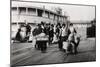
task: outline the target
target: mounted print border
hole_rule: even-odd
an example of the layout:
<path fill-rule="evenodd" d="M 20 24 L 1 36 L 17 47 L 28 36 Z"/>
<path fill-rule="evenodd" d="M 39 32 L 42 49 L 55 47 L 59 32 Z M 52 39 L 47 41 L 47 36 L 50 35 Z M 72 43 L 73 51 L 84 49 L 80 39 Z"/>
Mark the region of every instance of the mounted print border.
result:
<path fill-rule="evenodd" d="M 12 67 L 15 66 L 29 66 L 36 65 L 55 64 L 66 63 L 92 62 L 96 61 L 96 5 L 75 4 L 63 3 L 42 2 L 36 1 L 21 1 L 11 0 L 10 3 L 10 26 L 10 34 L 11 32 L 10 39 L 10 63 Z"/>

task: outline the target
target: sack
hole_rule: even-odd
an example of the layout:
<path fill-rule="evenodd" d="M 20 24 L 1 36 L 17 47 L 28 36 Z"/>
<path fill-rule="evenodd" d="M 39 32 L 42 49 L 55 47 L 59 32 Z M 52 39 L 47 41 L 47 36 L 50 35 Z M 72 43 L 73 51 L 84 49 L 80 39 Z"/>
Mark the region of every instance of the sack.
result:
<path fill-rule="evenodd" d="M 38 41 L 48 41 L 48 38 L 46 37 L 39 37 L 35 39 Z"/>
<path fill-rule="evenodd" d="M 40 33 L 42 34 L 37 35 L 41 37 L 45 36 L 45 33 Z"/>
<path fill-rule="evenodd" d="M 69 45 L 69 42 L 68 41 L 64 41 L 63 44 L 63 49 L 67 50 Z"/>

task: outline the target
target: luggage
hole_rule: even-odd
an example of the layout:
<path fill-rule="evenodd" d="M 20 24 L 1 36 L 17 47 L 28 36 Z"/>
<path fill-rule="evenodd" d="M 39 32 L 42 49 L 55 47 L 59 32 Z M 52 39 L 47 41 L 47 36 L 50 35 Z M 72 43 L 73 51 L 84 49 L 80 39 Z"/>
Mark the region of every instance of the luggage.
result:
<path fill-rule="evenodd" d="M 69 41 L 64 41 L 63 44 L 63 49 L 64 49 L 66 53 L 71 53 L 72 51 L 72 44 L 69 43 Z"/>
<path fill-rule="evenodd" d="M 48 39 L 48 35 L 47 37 L 45 33 L 42 33 L 36 36 L 36 38 L 37 41 L 47 41 Z"/>
<path fill-rule="evenodd" d="M 68 41 L 64 41 L 63 44 L 63 49 L 67 50 L 68 49 L 68 45 L 69 45 Z"/>

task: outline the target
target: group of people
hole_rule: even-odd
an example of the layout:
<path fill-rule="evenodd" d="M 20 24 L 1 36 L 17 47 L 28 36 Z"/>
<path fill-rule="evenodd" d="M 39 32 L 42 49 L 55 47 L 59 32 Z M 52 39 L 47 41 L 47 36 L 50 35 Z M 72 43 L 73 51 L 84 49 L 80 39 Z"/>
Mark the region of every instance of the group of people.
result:
<path fill-rule="evenodd" d="M 74 28 L 72 23 L 70 23 L 69 27 L 65 24 L 59 24 L 61 23 L 55 24 L 51 24 L 49 23 L 47 24 L 43 22 L 42 21 L 40 25 L 39 23 L 33 31 L 32 30 L 33 37 L 35 37 L 39 36 L 41 39 L 41 35 L 43 38 L 43 36 L 48 37 L 48 40 L 37 40 L 36 43 L 35 48 L 36 48 L 42 51 L 43 53 L 46 52 L 47 46 L 47 42 L 50 46 L 52 43 L 58 43 L 58 47 L 60 51 L 65 51 L 67 53 L 72 53 L 76 54 L 77 52 L 77 48 L 80 41 L 80 37 L 75 36 L 77 35 L 76 29 L 75 31 L 75 28 Z M 65 47 L 63 46 L 66 45 Z"/>
<path fill-rule="evenodd" d="M 31 31 L 31 26 L 28 24 L 21 24 L 20 27 L 19 27 L 15 37 L 15 41 L 16 40 L 20 42 L 24 42 L 29 40 L 29 38 Z M 22 28 L 25 28 L 25 32 L 23 32 Z"/>
<path fill-rule="evenodd" d="M 63 51 L 67 53 L 68 55 L 68 53 L 72 53 L 76 54 L 77 52 L 77 48 L 79 44 L 80 41 L 80 37 L 77 36 L 77 33 L 74 27 L 73 28 L 73 24 L 71 22 L 69 26 L 65 24 L 59 24 L 61 23 L 53 24 L 41 22 L 41 24 L 37 24 L 34 30 L 31 30 L 31 26 L 29 24 L 25 24 L 24 27 L 27 29 L 26 30 L 25 34 L 26 34 L 23 40 L 20 33 L 21 33 L 21 28 L 22 27 L 24 26 L 21 26 L 20 27 L 18 30 L 17 34 L 16 35 L 15 39 L 21 42 L 24 41 L 28 41 L 31 33 L 33 37 L 33 40 L 36 40 L 32 42 L 34 42 L 35 46 L 36 49 L 41 50 L 41 52 L 45 53 L 47 48 L 47 44 L 50 45 L 52 45 L 52 43 L 57 43 L 58 45 L 58 49 L 61 51 Z"/>
<path fill-rule="evenodd" d="M 47 24 L 42 22 L 42 21 L 41 24 L 38 24 L 35 29 L 32 31 L 33 36 L 37 40 L 35 44 L 35 48 L 37 48 L 38 50 L 41 50 L 41 52 L 45 53 L 47 48 L 47 42 L 48 44 L 51 44 L 52 41 L 53 39 L 53 25 Z M 44 39 L 41 39 L 41 38 L 44 38 Z M 46 38 L 46 39 L 45 38 Z M 41 39 L 41 40 L 40 39 Z M 45 40 L 44 40 L 45 39 Z"/>

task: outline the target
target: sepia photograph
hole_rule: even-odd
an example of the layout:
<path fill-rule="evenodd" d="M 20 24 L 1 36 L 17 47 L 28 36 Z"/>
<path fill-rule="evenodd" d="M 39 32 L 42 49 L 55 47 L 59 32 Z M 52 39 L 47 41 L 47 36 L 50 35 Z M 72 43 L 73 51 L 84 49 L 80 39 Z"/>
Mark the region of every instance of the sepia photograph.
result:
<path fill-rule="evenodd" d="M 41 65 L 54 64 L 71 63 L 90 62 L 95 62 L 96 60 L 96 5 L 75 4 L 65 3 L 61 3 L 45 2 L 31 1 L 11 0 L 10 7 L 10 19 L 11 17 L 10 26 L 10 35 L 11 33 L 10 40 L 10 64 L 12 67 L 21 66 L 28 66 Z"/>

